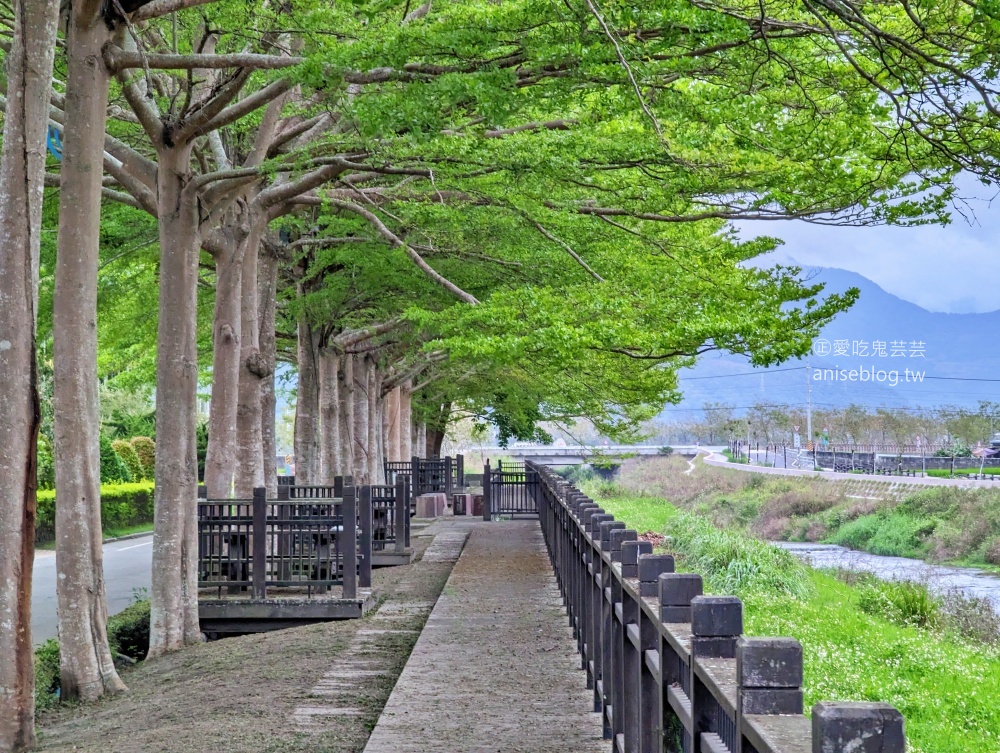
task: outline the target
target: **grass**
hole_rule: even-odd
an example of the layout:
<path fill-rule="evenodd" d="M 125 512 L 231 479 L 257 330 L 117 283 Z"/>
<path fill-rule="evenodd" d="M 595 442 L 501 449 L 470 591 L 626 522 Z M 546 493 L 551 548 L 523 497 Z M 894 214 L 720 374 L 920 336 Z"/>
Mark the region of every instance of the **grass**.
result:
<path fill-rule="evenodd" d="M 105 529 L 103 533 L 105 540 L 121 538 L 127 536 L 148 533 L 153 533 L 154 527 L 151 522 L 130 527 L 126 527 L 118 529 Z M 49 541 L 44 541 L 36 544 L 36 549 L 46 551 L 54 551 L 56 547 L 56 542 L 53 540 Z"/>
<path fill-rule="evenodd" d="M 928 469 L 926 472 L 928 476 L 942 478 L 949 478 L 954 476 L 973 475 L 981 473 L 978 468 L 956 468 L 953 475 L 950 470 L 942 469 Z M 984 467 L 981 472 L 987 475 L 1000 475 L 1000 467 Z"/>
<path fill-rule="evenodd" d="M 680 510 L 658 497 L 599 497 L 600 505 L 632 528 L 665 533 L 682 567 L 701 572 L 709 592 L 735 592 L 744 599 L 746 635 L 796 637 L 804 647 L 806 708 L 821 700 L 881 701 L 893 704 L 904 714 L 911 751 L 922 753 L 961 753 L 1000 750 L 1000 706 L 994 702 L 994 689 L 1000 685 L 1000 652 L 995 648 L 963 638 L 950 628 L 942 605 L 919 586 L 883 583 L 870 578 L 853 587 L 833 576 L 786 560 L 787 553 L 738 532 L 714 530 L 704 519 Z M 753 577 L 732 579 L 732 573 L 753 573 Z"/>
<path fill-rule="evenodd" d="M 671 458 L 650 458 L 626 463 L 614 485 L 604 486 L 605 493 L 666 498 L 722 528 L 746 530 L 761 539 L 826 542 L 880 555 L 901 556 L 979 567 L 1000 567 L 1000 488 L 910 487 L 919 491 L 890 491 L 888 481 L 867 477 L 836 482 L 820 478 L 747 474 L 700 464 L 688 475 L 685 462 Z"/>

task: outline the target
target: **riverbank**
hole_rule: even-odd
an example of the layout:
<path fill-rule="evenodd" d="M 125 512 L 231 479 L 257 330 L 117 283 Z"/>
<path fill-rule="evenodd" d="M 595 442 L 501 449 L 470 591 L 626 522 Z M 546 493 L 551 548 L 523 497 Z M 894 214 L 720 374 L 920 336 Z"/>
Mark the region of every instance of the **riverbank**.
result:
<path fill-rule="evenodd" d="M 961 635 L 954 624 L 938 618 L 931 605 L 920 601 L 919 589 L 894 591 L 882 584 L 861 580 L 852 584 L 799 563 L 793 555 L 733 529 L 719 530 L 703 516 L 686 512 L 657 497 L 600 496 L 614 490 L 592 488 L 603 508 L 634 529 L 664 534 L 681 567 L 702 573 L 709 593 L 734 593 L 744 599 L 746 635 L 791 635 L 804 646 L 806 708 L 819 699 L 883 701 L 894 705 L 905 715 L 911 751 L 926 753 L 959 753 L 1000 750 L 1000 709 L 992 700 L 993 689 L 1000 683 L 1000 650 Z"/>
<path fill-rule="evenodd" d="M 1000 488 L 930 484 L 920 485 L 855 476 L 835 480 L 813 475 L 790 476 L 782 474 L 746 472 L 745 466 L 728 468 L 697 461 L 693 470 L 680 458 L 650 458 L 625 462 L 611 489 L 618 489 L 621 493 L 659 496 L 683 508 L 709 517 L 720 527 L 735 527 L 767 540 L 835 544 L 871 554 L 919 559 L 934 564 L 950 564 L 988 569 L 1000 567 Z"/>

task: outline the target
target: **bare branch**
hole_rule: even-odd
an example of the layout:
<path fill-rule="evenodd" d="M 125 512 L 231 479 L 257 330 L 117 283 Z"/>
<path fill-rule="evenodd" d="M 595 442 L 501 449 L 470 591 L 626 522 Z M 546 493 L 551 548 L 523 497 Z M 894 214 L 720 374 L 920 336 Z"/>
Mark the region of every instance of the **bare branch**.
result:
<path fill-rule="evenodd" d="M 135 22 L 148 20 L 170 14 L 170 13 L 214 2 L 216 0 L 152 0 L 141 7 L 131 14 L 131 21 Z"/>
<path fill-rule="evenodd" d="M 129 52 L 115 45 L 107 45 L 104 49 L 105 63 L 111 71 L 116 73 L 128 69 L 144 67 L 144 62 L 150 68 L 167 70 L 221 69 L 230 68 L 247 68 L 259 70 L 272 70 L 292 67 L 303 62 L 304 58 L 296 57 L 248 53 L 214 54 L 141 54 L 137 52 Z"/>

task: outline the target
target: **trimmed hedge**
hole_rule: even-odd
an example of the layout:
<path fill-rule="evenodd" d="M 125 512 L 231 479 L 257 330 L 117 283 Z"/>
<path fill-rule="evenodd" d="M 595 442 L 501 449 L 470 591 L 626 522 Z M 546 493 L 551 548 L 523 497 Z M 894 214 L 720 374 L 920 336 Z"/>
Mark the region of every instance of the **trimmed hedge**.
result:
<path fill-rule="evenodd" d="M 153 479 L 155 467 L 155 443 L 150 437 L 134 437 L 130 441 L 137 455 L 143 470 L 143 477 L 147 479 Z"/>
<path fill-rule="evenodd" d="M 128 483 L 134 480 L 128 468 L 113 448 L 111 439 L 101 433 L 99 442 L 100 454 L 100 479 L 103 484 L 115 484 Z"/>
<path fill-rule="evenodd" d="M 112 442 L 112 446 L 114 450 L 130 472 L 132 481 L 136 482 L 147 480 L 144 475 L 143 468 L 138 456 L 130 442 L 123 439 L 117 439 Z"/>
<path fill-rule="evenodd" d="M 102 525 L 105 530 L 116 530 L 152 522 L 154 508 L 153 481 L 136 483 L 101 485 L 101 503 Z M 36 542 L 51 541 L 55 536 L 55 490 L 42 490 L 37 493 L 38 508 L 36 522 Z"/>

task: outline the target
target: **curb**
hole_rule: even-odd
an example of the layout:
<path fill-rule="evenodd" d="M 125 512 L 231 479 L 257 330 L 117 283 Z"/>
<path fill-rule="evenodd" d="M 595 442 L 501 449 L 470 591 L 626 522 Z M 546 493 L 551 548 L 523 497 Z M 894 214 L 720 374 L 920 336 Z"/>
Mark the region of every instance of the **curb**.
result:
<path fill-rule="evenodd" d="M 146 537 L 154 535 L 152 531 L 148 531 L 146 532 L 142 532 L 125 535 L 120 537 L 108 538 L 103 539 L 102 544 L 106 544 Z"/>

